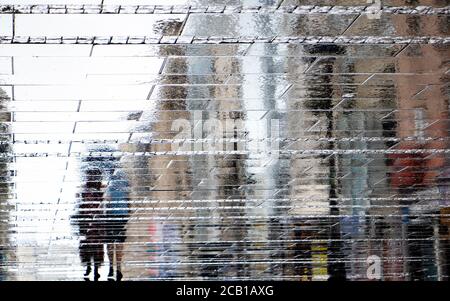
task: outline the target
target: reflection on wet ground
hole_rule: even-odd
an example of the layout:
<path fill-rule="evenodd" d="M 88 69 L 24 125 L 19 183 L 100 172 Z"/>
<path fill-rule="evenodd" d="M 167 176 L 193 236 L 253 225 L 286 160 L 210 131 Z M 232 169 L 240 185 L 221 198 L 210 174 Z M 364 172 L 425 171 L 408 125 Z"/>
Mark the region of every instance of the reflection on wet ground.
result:
<path fill-rule="evenodd" d="M 189 279 L 320 280 L 339 278 L 354 280 L 448 280 L 449 270 L 450 206 L 449 191 L 449 59 L 448 10 L 431 11 L 449 4 L 445 1 L 383 1 L 383 13 L 379 16 L 366 13 L 367 1 L 242 0 L 238 1 L 175 1 L 174 5 L 189 5 L 212 10 L 202 13 L 164 6 L 140 13 L 139 8 L 124 7 L 125 13 L 114 13 L 119 1 L 88 1 L 84 4 L 101 5 L 102 12 L 81 14 L 60 6 L 16 15 L 13 23 L 11 6 L 0 15 L 0 197 L 0 280 L 134 280 Z M 143 0 L 128 5 L 159 5 L 163 1 Z M 74 44 L 61 43 L 61 36 L 76 37 Z M 244 5 L 245 11 L 229 12 L 232 6 Z M 388 7 L 413 7 L 409 13 Z M 11 4 L 46 4 L 21 0 Z M 109 39 L 88 39 L 100 35 Z M 263 13 L 268 6 L 275 12 Z M 100 17 L 102 25 L 94 28 Z M 137 43 L 143 35 L 145 42 Z"/>

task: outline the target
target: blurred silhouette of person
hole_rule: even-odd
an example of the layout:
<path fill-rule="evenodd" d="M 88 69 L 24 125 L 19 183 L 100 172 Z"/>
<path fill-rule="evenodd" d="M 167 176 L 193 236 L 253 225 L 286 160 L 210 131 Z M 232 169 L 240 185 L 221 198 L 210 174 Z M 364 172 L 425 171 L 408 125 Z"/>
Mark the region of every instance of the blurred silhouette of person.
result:
<path fill-rule="evenodd" d="M 116 270 L 116 280 L 120 281 L 123 276 L 121 272 L 121 267 L 124 243 L 126 238 L 126 225 L 128 221 L 129 211 L 128 205 L 129 199 L 129 195 L 128 191 L 129 183 L 124 173 L 119 170 L 112 175 L 106 191 L 105 204 L 105 219 L 107 223 L 106 234 L 106 240 L 108 256 L 110 264 L 108 279 L 113 281 L 114 273 L 114 260 L 115 258 Z"/>
<path fill-rule="evenodd" d="M 94 280 L 97 281 L 100 277 L 98 271 L 104 259 L 104 226 L 102 221 L 103 215 L 102 203 L 103 199 L 102 184 L 101 180 L 102 176 L 102 172 L 98 169 L 89 169 L 85 172 L 86 178 L 86 182 L 82 188 L 82 192 L 77 196 L 81 197 L 81 202 L 77 216 L 79 219 L 78 223 L 79 227 L 79 233 L 82 238 L 80 241 L 79 249 L 81 262 L 86 268 L 85 275 L 85 280 L 89 280 L 89 276 L 92 270 L 91 266 L 93 260 L 94 268 Z"/>

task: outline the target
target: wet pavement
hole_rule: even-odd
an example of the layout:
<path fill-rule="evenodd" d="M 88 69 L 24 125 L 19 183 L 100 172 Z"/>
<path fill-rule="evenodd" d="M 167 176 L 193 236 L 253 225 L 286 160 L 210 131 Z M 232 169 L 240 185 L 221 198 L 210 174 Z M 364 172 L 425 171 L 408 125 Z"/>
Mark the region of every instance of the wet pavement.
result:
<path fill-rule="evenodd" d="M 164 279 L 273 280 L 322 280 L 340 278 L 354 280 L 448 280 L 450 263 L 449 77 L 450 73 L 449 2 L 445 0 L 408 1 L 404 0 L 362 1 L 253 0 L 209 1 L 175 0 L 171 5 L 157 0 L 99 0 L 67 1 L 11 0 L 0 7 L 0 280 L 160 280 Z"/>

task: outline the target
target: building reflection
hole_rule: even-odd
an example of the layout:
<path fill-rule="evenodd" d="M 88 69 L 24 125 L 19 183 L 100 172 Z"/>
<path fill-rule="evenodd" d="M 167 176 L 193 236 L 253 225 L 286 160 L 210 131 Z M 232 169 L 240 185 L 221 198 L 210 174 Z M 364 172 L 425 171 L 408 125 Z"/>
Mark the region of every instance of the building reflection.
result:
<path fill-rule="evenodd" d="M 81 179 L 83 184 L 77 196 L 79 203 L 76 214 L 72 215 L 72 224 L 77 225 L 79 240 L 79 253 L 81 263 L 85 269 L 84 277 L 86 281 L 92 278 L 96 281 L 100 278 L 100 269 L 107 259 L 109 263 L 108 279 L 120 281 L 122 277 L 122 261 L 124 244 L 126 239 L 126 227 L 129 216 L 129 182 L 126 174 L 120 167 L 120 163 L 114 158 L 108 158 L 105 153 L 111 149 L 98 148 L 94 149 L 102 155 L 85 158 L 82 167 Z"/>
<path fill-rule="evenodd" d="M 108 280 L 201 279 L 240 279 L 312 281 L 342 279 L 367 280 L 368 258 L 374 256 L 381 261 L 379 280 L 449 280 L 449 215 L 448 122 L 448 47 L 436 44 L 397 44 L 267 43 L 195 44 L 159 45 L 155 55 L 165 59 L 158 74 L 158 84 L 150 86 L 146 104 L 137 112 L 127 112 L 126 121 L 136 120 L 136 126 L 130 128 L 126 142 L 86 144 L 85 152 L 91 154 L 80 158 L 76 212 L 72 217 L 81 265 L 86 280 L 99 280 L 105 268 Z M 381 25 L 395 28 L 398 33 L 409 35 L 445 32 L 442 24 L 420 24 L 421 20 L 402 16 L 391 24 L 382 18 Z M 297 30 L 299 34 L 315 30 L 317 26 L 306 21 L 285 23 L 260 14 L 257 32 L 272 31 L 274 26 Z M 8 216 L 0 215 L 0 280 L 7 277 L 4 261 L 11 262 Z M 1 158 L 0 167 L 2 179 L 0 207 L 8 206 L 10 188 L 7 183 L 10 172 L 6 158 Z M 180 129 L 173 123 L 178 120 L 186 120 L 190 135 L 175 149 Z M 182 25 L 168 21 L 157 25 L 175 35 Z M 214 145 L 206 130 L 208 126 L 221 130 Z M 230 19 L 225 25 L 230 32 L 242 30 L 242 25 Z M 0 145 L 2 154 L 10 152 L 7 138 Z M 9 114 L 3 114 L 1 120 L 8 134 Z M 275 137 L 272 131 L 275 120 L 279 127 Z M 0 93 L 0 107 L 7 97 Z"/>

